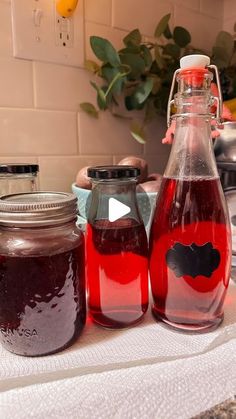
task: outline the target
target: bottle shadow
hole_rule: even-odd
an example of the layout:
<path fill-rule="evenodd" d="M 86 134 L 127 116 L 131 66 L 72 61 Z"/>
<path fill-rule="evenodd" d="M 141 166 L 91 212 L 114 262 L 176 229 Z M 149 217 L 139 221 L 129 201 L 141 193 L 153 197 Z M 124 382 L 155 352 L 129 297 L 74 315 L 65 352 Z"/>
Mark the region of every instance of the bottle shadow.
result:
<path fill-rule="evenodd" d="M 156 322 L 155 321 L 152 316 L 150 306 L 147 311 L 141 320 L 131 326 L 118 329 L 105 328 L 97 324 L 92 321 L 89 315 L 87 317 L 86 323 L 83 331 L 76 342 L 70 347 L 66 349 L 67 352 L 71 352 L 76 351 L 83 348 L 87 346 L 91 347 L 98 344 L 99 342 L 103 342 L 114 339 L 118 338 L 122 335 L 129 334 L 131 329 L 135 330 L 136 329 L 145 327 L 152 323 Z"/>
<path fill-rule="evenodd" d="M 170 331 L 184 334 L 186 333 L 182 330 L 175 329 L 154 318 L 151 311 L 152 299 L 150 299 L 149 307 L 145 315 L 141 320 L 132 326 L 120 329 L 111 329 L 105 328 L 94 323 L 89 316 L 87 317 L 86 324 L 83 331 L 76 342 L 70 347 L 66 349 L 66 352 L 73 352 L 88 346 L 91 347 L 100 343 L 118 338 L 123 335 L 129 334 L 131 329 L 136 330 L 140 328 L 144 328 L 151 324 L 156 324 Z M 226 296 L 224 307 L 224 318 L 221 324 L 217 329 L 220 333 L 226 330 L 228 334 L 231 332 L 236 334 L 236 285 L 231 281 L 228 292 Z M 201 333 L 192 331 L 188 331 L 186 334 L 193 334 L 195 335 L 205 333 L 211 333 L 211 331 L 206 332 L 202 331 Z M 212 330 L 213 333 L 216 330 Z"/>

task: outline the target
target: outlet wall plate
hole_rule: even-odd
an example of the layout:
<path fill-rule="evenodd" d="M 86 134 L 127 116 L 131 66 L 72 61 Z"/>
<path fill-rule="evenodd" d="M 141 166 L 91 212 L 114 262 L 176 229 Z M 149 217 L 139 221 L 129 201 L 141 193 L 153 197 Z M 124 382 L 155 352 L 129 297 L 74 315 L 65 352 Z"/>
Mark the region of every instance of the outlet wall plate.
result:
<path fill-rule="evenodd" d="M 55 14 L 55 41 L 57 46 L 66 47 L 66 48 L 71 47 L 73 48 L 74 42 L 74 26 L 73 19 L 68 19 L 61 17 L 56 11 Z"/>
<path fill-rule="evenodd" d="M 72 66 L 84 67 L 84 34 L 83 11 L 83 1 L 80 0 L 74 14 L 69 18 L 64 18 L 59 15 L 56 10 L 56 0 L 11 0 L 12 10 L 13 53 L 14 57 L 39 61 L 50 62 Z"/>

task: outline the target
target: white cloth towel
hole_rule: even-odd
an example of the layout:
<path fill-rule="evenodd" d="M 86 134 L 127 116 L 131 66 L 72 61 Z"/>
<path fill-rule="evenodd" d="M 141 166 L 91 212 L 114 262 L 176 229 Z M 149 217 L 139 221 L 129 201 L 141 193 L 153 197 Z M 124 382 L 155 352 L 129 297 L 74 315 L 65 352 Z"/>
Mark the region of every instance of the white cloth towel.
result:
<path fill-rule="evenodd" d="M 25 358 L 9 353 L 0 346 L 0 419 L 55 419 L 59 418 L 72 419 L 98 419 L 155 418 L 162 419 L 189 418 L 236 394 L 236 286 L 231 282 L 225 304 L 225 320 L 218 329 L 210 333 L 200 334 L 187 334 L 174 331 L 153 319 L 149 310 L 144 321 L 135 327 L 118 331 L 105 330 L 94 325 L 88 321 L 83 334 L 72 347 L 60 353 L 46 357 L 36 358 Z"/>

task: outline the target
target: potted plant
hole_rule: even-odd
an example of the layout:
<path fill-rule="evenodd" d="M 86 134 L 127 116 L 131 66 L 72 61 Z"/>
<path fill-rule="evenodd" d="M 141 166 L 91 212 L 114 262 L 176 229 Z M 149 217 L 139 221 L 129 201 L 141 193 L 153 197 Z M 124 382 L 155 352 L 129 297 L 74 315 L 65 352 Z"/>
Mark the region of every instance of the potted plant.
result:
<path fill-rule="evenodd" d="M 223 96 L 224 100 L 231 100 L 229 104 L 234 111 L 236 92 L 236 34 L 232 35 L 224 31 L 219 32 L 214 45 L 210 53 L 193 47 L 191 43 L 191 34 L 183 27 L 177 26 L 171 31 L 169 24 L 171 15 L 167 14 L 162 18 L 156 27 L 152 41 L 144 42 L 139 29 L 134 29 L 123 39 L 124 47 L 117 51 L 109 40 L 95 36 L 90 37 L 91 48 L 101 64 L 91 60 L 85 61 L 85 68 L 90 71 L 97 77 L 97 81 L 91 81 L 91 85 L 95 89 L 97 97 L 97 108 L 89 102 L 80 103 L 81 109 L 97 119 L 99 111 L 111 111 L 115 117 L 131 118 L 130 131 L 134 139 L 144 144 L 147 138 L 146 127 L 156 116 L 165 114 L 171 84 L 174 71 L 179 67 L 179 60 L 183 55 L 195 53 L 203 53 L 211 56 L 211 62 L 217 65 L 219 69 Z M 133 117 L 134 111 L 140 112 L 142 117 L 138 120 Z M 122 106 L 127 110 L 126 115 L 121 110 Z"/>
<path fill-rule="evenodd" d="M 99 112 L 110 111 L 115 117 L 130 118 L 130 131 L 133 138 L 142 144 L 148 139 L 148 124 L 160 115 L 165 116 L 170 89 L 174 72 L 179 66 L 179 59 L 186 54 L 201 53 L 209 55 L 212 63 L 216 64 L 220 70 L 220 74 L 223 96 L 233 111 L 236 106 L 236 45 L 235 36 L 223 31 L 219 32 L 211 52 L 200 50 L 191 45 L 191 34 L 184 28 L 178 25 L 171 30 L 169 24 L 171 15 L 169 14 L 163 17 L 157 25 L 152 39 L 147 42 L 143 40 L 139 29 L 134 29 L 123 39 L 124 47 L 117 51 L 109 40 L 95 36 L 91 36 L 90 43 L 93 51 L 99 62 L 87 60 L 84 67 L 94 75 L 93 79 L 90 83 L 95 90 L 97 99 L 97 106 L 87 102 L 81 104 L 81 109 L 93 117 L 98 118 Z M 85 222 L 87 201 L 90 195 L 91 183 L 87 176 L 87 168 L 82 168 L 78 173 L 76 180 L 72 187 L 73 192 L 79 197 L 79 211 Z M 153 208 L 160 182 L 160 174 L 149 174 L 141 184 L 141 190 L 146 191 L 150 202 L 150 208 Z M 128 164 L 143 164 L 142 160 L 132 156 Z M 140 210 L 143 215 L 142 193 L 139 197 Z"/>

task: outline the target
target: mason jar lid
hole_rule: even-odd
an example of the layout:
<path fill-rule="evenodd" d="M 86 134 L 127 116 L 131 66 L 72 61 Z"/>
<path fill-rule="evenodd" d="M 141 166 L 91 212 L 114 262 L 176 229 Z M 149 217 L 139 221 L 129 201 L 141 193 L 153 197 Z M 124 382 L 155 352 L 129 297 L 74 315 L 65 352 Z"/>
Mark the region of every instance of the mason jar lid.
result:
<path fill-rule="evenodd" d="M 43 192 L 23 193 L 1 196 L 0 199 L 0 225 L 23 227 L 30 226 L 42 226 L 62 224 L 70 221 L 76 219 L 77 209 L 77 199 L 74 194 L 59 192 L 50 192 L 47 191 Z"/>
<path fill-rule="evenodd" d="M 0 164 L 0 174 L 37 174 L 39 170 L 39 165 L 35 164 L 24 164 L 18 163 L 10 164 L 12 163 L 7 163 L 5 164 Z"/>
<path fill-rule="evenodd" d="M 93 179 L 114 179 L 131 178 L 135 178 L 139 176 L 140 174 L 140 169 L 136 167 L 132 166 L 120 165 L 114 165 L 110 166 L 97 166 L 88 168 L 87 173 L 88 177 L 89 177 Z"/>

